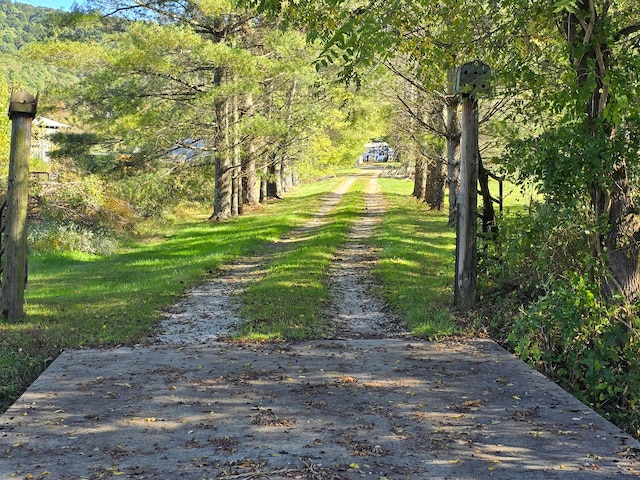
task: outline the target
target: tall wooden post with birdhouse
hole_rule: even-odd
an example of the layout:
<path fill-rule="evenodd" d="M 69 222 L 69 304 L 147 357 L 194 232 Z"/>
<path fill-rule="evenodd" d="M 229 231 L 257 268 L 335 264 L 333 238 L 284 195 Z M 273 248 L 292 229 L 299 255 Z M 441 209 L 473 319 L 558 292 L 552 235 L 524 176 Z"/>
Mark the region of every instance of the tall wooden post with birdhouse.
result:
<path fill-rule="evenodd" d="M 463 309 L 472 307 L 476 303 L 477 288 L 477 190 L 479 157 L 478 138 L 478 107 L 477 94 L 489 88 L 490 66 L 478 61 L 463 64 L 456 71 L 456 84 L 455 93 L 462 96 L 460 180 L 456 226 L 456 256 L 454 302 L 455 306 Z"/>
<path fill-rule="evenodd" d="M 12 122 L 11 142 L 6 203 L 6 216 L 4 264 L 2 275 L 2 318 L 11 322 L 21 321 L 23 315 L 24 293 L 27 276 L 27 234 L 26 229 L 28 202 L 28 184 L 32 121 L 36 114 L 38 97 L 23 91 L 11 95 L 9 109 L 9 117 Z"/>

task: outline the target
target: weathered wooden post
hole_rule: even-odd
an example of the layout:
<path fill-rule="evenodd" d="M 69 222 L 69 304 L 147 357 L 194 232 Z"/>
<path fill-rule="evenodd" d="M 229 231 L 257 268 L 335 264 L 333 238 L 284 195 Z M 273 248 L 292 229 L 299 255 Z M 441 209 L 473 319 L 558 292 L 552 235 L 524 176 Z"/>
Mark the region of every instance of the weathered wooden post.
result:
<path fill-rule="evenodd" d="M 9 116 L 12 122 L 11 148 L 10 152 L 7 197 L 7 220 L 5 233 L 6 247 L 5 263 L 3 272 L 2 303 L 2 319 L 14 322 L 21 321 L 23 314 L 24 292 L 27 275 L 27 257 L 26 226 L 28 202 L 28 183 L 32 120 L 35 116 L 38 98 L 24 91 L 10 95 Z"/>
<path fill-rule="evenodd" d="M 454 305 L 459 308 L 470 308 L 475 304 L 477 293 L 477 193 L 478 171 L 478 115 L 476 94 L 488 88 L 489 66 L 477 61 L 468 63 L 458 68 L 456 74 L 456 94 L 462 95 L 461 143 L 460 181 L 457 214 L 455 283 L 454 298 Z"/>

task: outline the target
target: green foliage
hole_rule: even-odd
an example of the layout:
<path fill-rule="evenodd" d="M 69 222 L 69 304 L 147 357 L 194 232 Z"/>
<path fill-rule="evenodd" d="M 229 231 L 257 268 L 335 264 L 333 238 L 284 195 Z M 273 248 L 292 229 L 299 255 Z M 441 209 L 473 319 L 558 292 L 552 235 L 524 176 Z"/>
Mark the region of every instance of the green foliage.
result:
<path fill-rule="evenodd" d="M 2 32 L 0 39 L 0 52 L 5 53 L 16 53 L 18 49 L 28 43 L 39 42 L 48 38 L 51 33 L 50 22 L 51 16 L 55 10 L 46 8 L 32 6 L 25 3 L 17 3 L 7 0 L 2 0 L 0 3 L 0 32 Z"/>
<path fill-rule="evenodd" d="M 617 299 L 607 299 L 601 295 L 599 281 L 606 277 L 605 259 L 592 256 L 592 247 L 602 230 L 591 218 L 587 207 L 573 209 L 555 204 L 532 204 L 528 213 L 501 219 L 498 242 L 488 241 L 480 245 L 479 286 L 482 299 L 479 316 L 483 318 L 481 327 L 499 341 L 507 343 L 521 356 L 582 400 L 634 435 L 640 425 L 636 407 L 640 396 L 640 371 L 634 359 L 640 354 L 635 313 Z"/>
<path fill-rule="evenodd" d="M 572 274 L 569 281 L 558 281 L 548 285 L 548 292 L 533 303 L 516 318 L 513 329 L 508 339 L 520 357 L 534 364 L 546 374 L 618 425 L 635 435 L 640 428 L 640 416 L 637 408 L 640 402 L 640 369 L 636 361 L 640 353 L 640 331 L 631 323 L 637 320 L 636 313 L 625 308 L 608 306 L 606 301 L 598 297 L 598 288 L 576 274 Z"/>
<path fill-rule="evenodd" d="M 113 234 L 95 229 L 91 229 L 86 226 L 67 222 L 61 223 L 49 220 L 45 222 L 30 225 L 28 233 L 28 245 L 33 252 L 39 253 L 76 252 L 100 255 L 109 255 L 115 253 L 119 247 L 119 241 Z"/>
<path fill-rule="evenodd" d="M 546 284 L 551 279 L 564 279 L 565 272 L 580 271 L 594 271 L 597 265 L 594 261 L 591 250 L 591 242 L 597 235 L 600 230 L 591 217 L 587 209 L 563 207 L 557 204 L 532 202 L 527 210 L 504 216 L 499 222 L 499 235 L 497 239 L 481 239 L 479 244 L 480 258 L 478 267 L 481 293 L 494 300 L 493 294 L 499 295 L 514 291 L 532 298 L 543 292 Z"/>
<path fill-rule="evenodd" d="M 123 177 L 112 181 L 113 192 L 115 196 L 124 199 L 131 207 L 135 214 L 143 218 L 150 218 L 161 219 L 166 215 L 177 205 L 186 200 L 204 205 L 210 201 L 214 178 L 213 172 L 214 165 L 206 163 L 181 163 L 173 164 L 163 163 L 157 165 L 153 170 Z"/>
<path fill-rule="evenodd" d="M 347 133 L 351 125 L 342 106 L 351 101 L 311 68 L 314 48 L 305 45 L 303 35 L 294 31 L 281 32 L 270 28 L 269 23 L 242 23 L 241 11 L 234 11 L 229 2 L 203 2 L 175 12 L 177 22 L 130 22 L 126 29 L 116 30 L 102 42 L 69 40 L 52 42 L 40 47 L 38 54 L 70 69 L 85 80 L 74 89 L 75 100 L 84 106 L 85 119 L 96 134 L 65 136 L 58 154 L 73 159 L 81 169 L 100 174 L 116 184 L 116 190 L 145 216 L 162 216 L 162 210 L 184 199 L 199 201 L 207 196 L 211 204 L 214 192 L 212 164 L 228 153 L 223 146 L 228 138 L 238 136 L 238 154 L 245 158 L 249 149 L 257 151 L 258 169 L 270 159 L 281 160 L 295 168 L 299 161 L 311 163 L 317 160 L 321 169 L 357 159 L 354 145 L 365 141 L 360 127 L 358 136 Z M 240 22 L 242 34 L 219 37 L 211 33 L 219 19 L 208 16 L 229 7 L 228 19 Z M 225 128 L 224 108 L 238 103 L 240 114 L 238 123 Z M 305 154 L 306 147 L 318 139 L 329 139 L 330 147 L 317 156 Z M 186 144 L 192 144 L 190 164 L 180 163 Z M 251 114 L 244 115 L 245 102 L 250 105 Z M 168 6 L 158 2 L 158 15 Z M 304 174 L 318 169 L 311 166 Z"/>
<path fill-rule="evenodd" d="M 40 355 L 33 356 L 22 348 L 8 345 L 6 341 L 0 341 L 0 411 L 4 411 L 9 405 L 7 400 L 17 398 L 21 392 L 22 388 L 34 381 L 46 366 L 46 363 Z"/>
<path fill-rule="evenodd" d="M 100 137 L 94 133 L 72 133 L 57 133 L 51 136 L 51 140 L 55 145 L 55 149 L 50 153 L 50 157 L 58 162 L 64 169 L 75 168 L 92 174 L 107 172 L 116 169 L 118 165 L 116 157 L 112 154 L 101 152 L 96 148 L 100 145 Z"/>
<path fill-rule="evenodd" d="M 10 150 L 10 144 L 11 128 L 10 121 L 7 115 L 0 115 L 0 172 L 6 173 L 8 170 Z M 9 90 L 7 85 L 0 82 L 0 99 L 7 99 L 7 104 L 8 106 Z"/>
<path fill-rule="evenodd" d="M 50 8 L 36 7 L 22 3 L 16 3 L 4 0 L 0 4 L 0 60 L 0 78 L 15 90 L 23 88 L 34 92 L 49 93 L 58 85 L 71 83 L 74 79 L 65 71 L 54 66 L 46 61 L 37 61 L 25 55 L 26 47 L 51 39 L 55 36 L 54 19 L 61 14 Z"/>

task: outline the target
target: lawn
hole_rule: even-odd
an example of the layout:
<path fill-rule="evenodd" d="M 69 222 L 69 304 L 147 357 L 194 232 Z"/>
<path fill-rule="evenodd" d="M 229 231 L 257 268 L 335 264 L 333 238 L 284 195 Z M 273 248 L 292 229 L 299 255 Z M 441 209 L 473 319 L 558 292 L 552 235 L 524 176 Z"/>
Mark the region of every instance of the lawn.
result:
<path fill-rule="evenodd" d="M 29 261 L 29 284 L 26 293 L 24 321 L 14 324 L 0 323 L 0 410 L 4 410 L 64 348 L 97 347 L 142 342 L 153 330 L 162 309 L 172 304 L 188 287 L 202 282 L 223 264 L 264 247 L 294 228 L 306 222 L 322 203 L 323 194 L 333 189 L 340 179 L 333 178 L 298 189 L 282 202 L 275 202 L 257 209 L 245 216 L 222 223 L 210 223 L 202 220 L 202 216 L 172 227 L 170 231 L 157 232 L 151 239 L 143 239 L 120 253 L 108 256 L 98 256 L 74 253 L 39 255 L 31 255 Z"/>

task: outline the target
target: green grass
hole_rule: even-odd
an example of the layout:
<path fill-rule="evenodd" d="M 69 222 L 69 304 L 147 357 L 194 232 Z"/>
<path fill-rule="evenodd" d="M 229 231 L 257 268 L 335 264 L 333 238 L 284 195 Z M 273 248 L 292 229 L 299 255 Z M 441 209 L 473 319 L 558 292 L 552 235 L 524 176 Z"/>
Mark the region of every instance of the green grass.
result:
<path fill-rule="evenodd" d="M 241 301 L 243 305 L 242 316 L 246 323 L 241 327 L 241 335 L 251 340 L 295 340 L 322 337 L 329 332 L 325 308 L 330 300 L 326 279 L 328 268 L 338 248 L 345 242 L 354 223 L 363 210 L 364 202 L 362 189 L 364 181 L 357 181 L 345 195 L 331 213 L 332 221 L 328 224 L 318 228 L 306 235 L 303 242 L 278 256 L 269 266 L 263 278 L 249 286 L 242 295 Z"/>
<path fill-rule="evenodd" d="M 340 180 L 335 178 L 307 186 L 288 196 L 286 201 L 273 203 L 235 220 L 214 224 L 198 220 L 176 226 L 172 232 L 132 246 L 125 251 L 109 256 L 95 256 L 83 254 L 61 254 L 31 255 L 29 262 L 29 284 L 26 294 L 24 321 L 16 324 L 0 323 L 0 410 L 4 410 L 17 395 L 65 348 L 130 344 L 142 341 L 150 334 L 163 309 L 173 303 L 185 288 L 202 282 L 209 272 L 214 272 L 220 265 L 265 246 L 311 218 L 313 212 L 321 205 L 323 194 L 333 188 Z"/>
<path fill-rule="evenodd" d="M 102 256 L 73 253 L 30 256 L 29 288 L 26 293 L 25 320 L 17 324 L 0 324 L 0 408 L 4 409 L 65 348 L 143 343 L 152 332 L 162 309 L 174 303 L 186 288 L 202 282 L 222 265 L 238 257 L 267 249 L 272 242 L 308 220 L 323 202 L 324 195 L 336 186 L 341 178 L 333 178 L 306 186 L 287 196 L 286 201 L 272 203 L 237 219 L 215 225 L 204 221 L 206 211 L 196 220 L 187 221 L 155 234 L 117 254 Z M 446 226 L 446 213 L 434 213 L 411 197 L 412 183 L 403 180 L 382 179 L 381 184 L 390 208 L 372 243 L 380 249 L 381 259 L 375 272 L 383 282 L 381 292 L 392 307 L 406 317 L 411 331 L 424 338 L 437 338 L 457 332 L 449 307 L 453 296 L 454 232 Z M 326 282 L 327 271 L 336 251 L 345 241 L 363 206 L 363 182 L 358 180 L 332 213 L 332 222 L 313 230 L 301 240 L 276 253 L 263 279 L 248 287 L 244 295 L 246 323 L 241 334 L 251 340 L 266 340 L 315 338 L 325 336 L 328 330 L 326 308 L 330 300 Z"/>
<path fill-rule="evenodd" d="M 382 283 L 381 294 L 392 308 L 406 318 L 409 329 L 418 337 L 434 339 L 458 333 L 457 323 L 450 309 L 453 297 L 455 254 L 455 231 L 447 226 L 447 211 L 437 212 L 428 209 L 427 205 L 411 196 L 414 184 L 408 180 L 380 179 L 380 185 L 389 205 L 384 220 L 372 242 L 379 251 L 380 260 L 375 270 Z"/>

